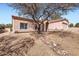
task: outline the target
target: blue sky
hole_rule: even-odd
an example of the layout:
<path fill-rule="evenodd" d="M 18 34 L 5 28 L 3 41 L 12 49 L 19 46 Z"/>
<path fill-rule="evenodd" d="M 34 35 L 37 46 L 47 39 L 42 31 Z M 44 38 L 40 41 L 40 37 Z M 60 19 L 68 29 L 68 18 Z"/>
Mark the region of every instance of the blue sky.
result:
<path fill-rule="evenodd" d="M 73 12 L 71 11 L 66 15 L 63 16 L 63 17 L 68 19 L 70 23 L 77 24 L 75 23 L 79 23 L 79 10 L 74 10 Z"/>
<path fill-rule="evenodd" d="M 12 23 L 12 19 L 11 16 L 13 15 L 17 15 L 17 12 L 16 14 L 15 10 L 12 9 L 12 8 L 5 4 L 0 4 L 0 24 L 5 24 Z M 63 17 L 68 19 L 71 23 L 75 23 L 74 24 L 79 22 L 79 10 L 74 10 L 76 11 L 70 12 L 66 15 L 63 16 Z"/>
<path fill-rule="evenodd" d="M 10 7 L 6 4 L 1 4 L 0 2 L 0 24 L 5 24 L 12 23 L 12 19 L 11 16 L 13 15 L 17 15 L 17 14 L 14 9 Z"/>

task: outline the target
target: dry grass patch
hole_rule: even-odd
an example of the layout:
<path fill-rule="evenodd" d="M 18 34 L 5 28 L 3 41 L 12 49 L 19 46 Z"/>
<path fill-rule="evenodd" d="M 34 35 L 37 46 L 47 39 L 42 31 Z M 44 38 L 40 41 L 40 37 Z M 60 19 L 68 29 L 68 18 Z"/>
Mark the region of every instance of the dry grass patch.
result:
<path fill-rule="evenodd" d="M 35 55 L 33 56 L 37 55 L 40 56 L 38 55 L 43 56 L 49 55 L 47 56 L 56 55 L 79 55 L 79 34 L 76 34 L 72 32 L 66 31 L 61 31 L 63 32 L 59 31 L 55 31 L 53 32 L 45 32 L 41 34 L 35 33 L 37 32 L 27 33 L 21 33 L 11 34 L 3 36 L 0 37 L 0 55 L 10 55 L 14 56 L 18 55 L 16 56 L 22 55 L 20 56 L 29 55 Z M 68 52 L 67 53 L 67 54 L 64 53 Z"/>
<path fill-rule="evenodd" d="M 24 55 L 27 55 L 27 51 L 34 45 L 34 39 L 30 37 L 26 37 L 16 34 L 18 35 L 14 34 L 16 35 L 9 35 L 1 37 L 0 38 L 0 55 L 8 55 L 12 56 L 10 55 L 14 56 L 18 55 L 18 56 L 22 55 L 20 56 Z"/>

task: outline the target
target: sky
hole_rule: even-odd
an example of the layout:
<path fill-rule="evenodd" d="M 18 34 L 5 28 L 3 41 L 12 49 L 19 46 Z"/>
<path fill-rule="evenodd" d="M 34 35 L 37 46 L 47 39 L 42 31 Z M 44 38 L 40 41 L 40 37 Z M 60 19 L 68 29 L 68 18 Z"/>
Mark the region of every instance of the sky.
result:
<path fill-rule="evenodd" d="M 0 3 L 0 24 L 7 24 L 12 23 L 12 17 L 10 16 L 14 15 L 18 15 L 14 9 L 6 4 Z M 79 10 L 75 10 L 72 12 L 68 12 L 68 14 L 67 15 L 63 15 L 63 17 L 68 19 L 69 21 L 69 22 L 74 24 L 79 23 Z"/>
<path fill-rule="evenodd" d="M 10 16 L 14 15 L 17 15 L 16 11 L 11 7 L 6 4 L 0 3 L 0 24 L 5 24 L 12 23 L 12 17 Z"/>

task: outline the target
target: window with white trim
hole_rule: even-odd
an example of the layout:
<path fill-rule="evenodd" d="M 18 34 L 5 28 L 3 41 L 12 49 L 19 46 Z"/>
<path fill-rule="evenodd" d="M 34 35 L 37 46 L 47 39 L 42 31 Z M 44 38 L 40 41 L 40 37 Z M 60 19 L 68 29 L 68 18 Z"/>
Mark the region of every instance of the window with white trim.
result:
<path fill-rule="evenodd" d="M 27 23 L 20 23 L 20 29 L 27 29 Z"/>

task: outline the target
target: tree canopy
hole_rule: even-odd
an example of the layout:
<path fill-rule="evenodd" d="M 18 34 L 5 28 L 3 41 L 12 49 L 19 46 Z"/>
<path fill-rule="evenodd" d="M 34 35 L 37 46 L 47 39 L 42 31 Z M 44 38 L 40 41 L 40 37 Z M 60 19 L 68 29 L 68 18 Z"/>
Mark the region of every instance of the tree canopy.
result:
<path fill-rule="evenodd" d="M 77 10 L 75 9 L 79 8 L 79 4 L 77 3 L 14 3 L 12 4 L 7 4 L 17 11 L 19 15 L 26 18 L 31 18 L 34 22 L 38 23 L 36 25 L 39 33 L 40 31 L 40 24 L 42 24 L 41 28 L 42 27 L 44 27 L 44 24 L 43 24 L 45 20 L 52 20 L 52 18 L 56 18 L 54 19 L 61 17 L 61 15 L 67 14 L 69 11 Z M 46 23 L 46 30 L 47 32 L 48 24 L 48 23 Z M 41 21 L 40 22 L 40 20 L 41 20 Z M 43 28 L 43 30 L 44 30 L 44 29 Z"/>
<path fill-rule="evenodd" d="M 73 27 L 74 25 L 75 24 L 71 23 L 70 22 L 69 27 Z"/>
<path fill-rule="evenodd" d="M 57 15 L 62 14 L 60 15 L 67 14 L 69 11 L 77 9 L 79 6 L 79 4 L 75 3 L 16 3 L 12 4 L 8 4 L 8 5 L 17 10 L 17 11 L 19 15 L 24 17 L 27 18 L 32 18 L 37 24 L 39 20 L 43 20 L 42 21 L 51 19 L 51 18 L 55 16 L 53 15 Z"/>
<path fill-rule="evenodd" d="M 0 24 L 0 29 L 8 28 L 12 28 L 12 24 Z"/>

